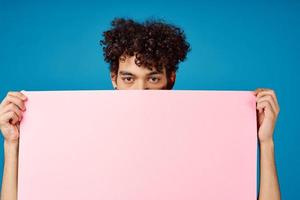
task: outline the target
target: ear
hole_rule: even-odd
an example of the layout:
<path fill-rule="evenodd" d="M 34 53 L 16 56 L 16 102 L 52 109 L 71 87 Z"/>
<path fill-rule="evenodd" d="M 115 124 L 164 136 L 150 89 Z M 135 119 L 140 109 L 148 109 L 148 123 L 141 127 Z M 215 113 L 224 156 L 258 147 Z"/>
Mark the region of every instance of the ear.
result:
<path fill-rule="evenodd" d="M 115 72 L 110 72 L 110 75 L 113 87 L 114 88 L 116 89 L 117 87 L 117 76 Z"/>
<path fill-rule="evenodd" d="M 176 77 L 176 72 L 174 71 L 172 71 L 168 80 L 167 87 L 166 85 L 167 89 L 172 89 L 175 83 Z"/>
<path fill-rule="evenodd" d="M 176 72 L 172 71 L 174 72 L 171 72 L 170 78 L 171 82 L 173 82 L 174 84 L 176 77 Z"/>

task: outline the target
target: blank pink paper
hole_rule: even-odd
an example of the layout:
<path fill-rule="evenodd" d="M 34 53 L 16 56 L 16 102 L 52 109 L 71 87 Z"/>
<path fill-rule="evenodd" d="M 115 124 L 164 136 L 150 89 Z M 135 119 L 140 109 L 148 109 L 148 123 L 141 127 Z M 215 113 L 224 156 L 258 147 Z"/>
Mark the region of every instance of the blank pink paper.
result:
<path fill-rule="evenodd" d="M 18 179 L 18 200 L 174 200 L 256 200 L 257 140 L 256 107 L 255 95 L 250 91 L 222 91 L 172 90 L 84 90 L 82 91 L 22 91 L 28 98 L 26 108 L 20 129 L 19 164 Z"/>

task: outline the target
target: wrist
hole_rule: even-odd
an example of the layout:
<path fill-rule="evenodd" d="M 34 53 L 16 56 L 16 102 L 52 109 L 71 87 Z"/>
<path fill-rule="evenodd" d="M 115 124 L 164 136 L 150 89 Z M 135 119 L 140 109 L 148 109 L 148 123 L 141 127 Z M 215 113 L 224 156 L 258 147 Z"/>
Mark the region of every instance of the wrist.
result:
<path fill-rule="evenodd" d="M 18 154 L 19 144 L 19 140 L 13 141 L 9 141 L 5 140 L 4 143 L 4 153 L 7 154 L 17 155 Z"/>
<path fill-rule="evenodd" d="M 261 148 L 274 148 L 274 140 L 272 139 L 271 139 L 264 141 L 260 141 L 259 144 Z"/>

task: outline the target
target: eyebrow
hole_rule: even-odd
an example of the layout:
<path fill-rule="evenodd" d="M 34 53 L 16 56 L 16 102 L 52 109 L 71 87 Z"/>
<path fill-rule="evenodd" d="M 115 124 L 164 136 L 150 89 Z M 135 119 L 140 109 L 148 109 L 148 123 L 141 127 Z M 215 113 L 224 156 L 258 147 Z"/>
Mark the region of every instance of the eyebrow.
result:
<path fill-rule="evenodd" d="M 135 76 L 135 75 L 129 72 L 125 71 L 120 71 L 119 74 L 124 75 L 128 75 Z M 151 72 L 146 75 L 149 75 L 162 74 L 162 72 L 156 71 L 152 72 Z"/>

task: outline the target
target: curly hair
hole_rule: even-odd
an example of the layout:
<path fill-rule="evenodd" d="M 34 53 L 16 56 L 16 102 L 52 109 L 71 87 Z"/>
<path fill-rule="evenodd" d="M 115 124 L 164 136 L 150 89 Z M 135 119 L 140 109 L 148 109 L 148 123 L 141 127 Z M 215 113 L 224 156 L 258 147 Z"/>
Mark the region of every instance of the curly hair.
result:
<path fill-rule="evenodd" d="M 183 30 L 176 26 L 165 22 L 164 20 L 157 20 L 149 19 L 141 23 L 137 22 L 132 19 L 116 18 L 111 23 L 111 29 L 103 32 L 104 39 L 100 41 L 100 45 L 103 46 L 103 53 L 105 61 L 110 64 L 110 72 L 117 74 L 119 65 L 119 59 L 123 60 L 128 56 L 136 56 L 135 61 L 136 65 L 140 66 L 144 66 L 150 69 L 154 68 L 158 71 L 162 71 L 164 66 L 166 69 L 166 73 L 168 81 L 167 89 L 172 89 L 174 84 L 169 81 L 171 72 L 177 72 L 179 62 L 184 61 L 188 52 L 191 50 L 190 45 L 186 40 L 186 37 Z"/>

